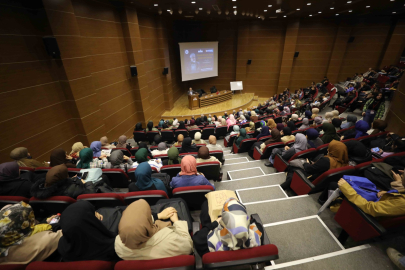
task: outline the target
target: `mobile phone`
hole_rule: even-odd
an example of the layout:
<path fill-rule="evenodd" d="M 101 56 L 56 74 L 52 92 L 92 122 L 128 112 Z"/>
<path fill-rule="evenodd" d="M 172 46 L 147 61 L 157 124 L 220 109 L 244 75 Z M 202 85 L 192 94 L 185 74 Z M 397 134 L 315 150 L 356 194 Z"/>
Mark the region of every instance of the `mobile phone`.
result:
<path fill-rule="evenodd" d="M 84 172 L 81 179 L 85 180 L 87 178 L 88 174 L 88 172 Z"/>
<path fill-rule="evenodd" d="M 379 150 L 379 147 L 372 148 L 372 151 L 375 152 L 379 152 L 380 148 Z"/>
<path fill-rule="evenodd" d="M 79 179 L 83 178 L 82 177 L 82 173 L 78 172 L 80 173 L 77 173 L 76 177 Z"/>

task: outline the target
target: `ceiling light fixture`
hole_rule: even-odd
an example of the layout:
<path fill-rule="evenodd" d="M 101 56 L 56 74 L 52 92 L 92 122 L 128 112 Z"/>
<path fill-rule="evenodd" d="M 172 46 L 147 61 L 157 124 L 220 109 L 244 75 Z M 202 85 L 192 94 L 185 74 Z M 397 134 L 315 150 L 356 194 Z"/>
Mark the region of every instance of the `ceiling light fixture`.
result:
<path fill-rule="evenodd" d="M 237 8 L 237 6 L 233 6 L 233 8 Z"/>
<path fill-rule="evenodd" d="M 349 10 L 349 12 L 352 12 L 352 10 Z"/>
<path fill-rule="evenodd" d="M 392 2 L 396 0 L 390 0 Z"/>
<path fill-rule="evenodd" d="M 166 10 L 169 12 L 170 12 L 170 9 Z"/>
<path fill-rule="evenodd" d="M 348 4 L 352 3 L 352 1 L 347 1 Z"/>
<path fill-rule="evenodd" d="M 264 10 L 264 12 L 267 12 L 267 10 Z"/>
<path fill-rule="evenodd" d="M 234 2 L 237 0 L 232 0 Z"/>
<path fill-rule="evenodd" d="M 339 16 L 339 14 L 336 14 L 336 16 Z"/>
<path fill-rule="evenodd" d="M 320 12 L 322 11 L 318 12 L 319 14 L 323 12 Z"/>
<path fill-rule="evenodd" d="M 283 17 L 287 17 L 285 14 Z"/>
<path fill-rule="evenodd" d="M 154 6 L 158 6 L 158 4 L 154 4 Z"/>
<path fill-rule="evenodd" d="M 299 8 L 295 9 L 298 11 L 301 9 Z"/>
<path fill-rule="evenodd" d="M 370 6 L 366 6 L 366 8 L 370 8 Z"/>
<path fill-rule="evenodd" d="M 312 14 L 308 15 L 311 16 L 312 16 Z"/>
<path fill-rule="evenodd" d="M 272 5 L 268 5 L 268 7 L 272 7 Z"/>
<path fill-rule="evenodd" d="M 178 12 L 180 14 L 182 14 L 182 9 L 179 9 Z"/>
<path fill-rule="evenodd" d="M 311 3 L 307 3 L 307 5 L 311 5 Z"/>
<path fill-rule="evenodd" d="M 329 8 L 333 10 L 335 8 L 333 7 Z"/>
<path fill-rule="evenodd" d="M 392 14 L 396 14 L 396 12 L 392 12 Z"/>
<path fill-rule="evenodd" d="M 199 10 L 203 10 L 203 8 L 199 8 Z"/>
<path fill-rule="evenodd" d="M 194 4 L 197 2 L 193 1 L 190 3 Z"/>
<path fill-rule="evenodd" d="M 210 15 L 211 11 L 209 10 L 207 10 L 207 14 Z"/>

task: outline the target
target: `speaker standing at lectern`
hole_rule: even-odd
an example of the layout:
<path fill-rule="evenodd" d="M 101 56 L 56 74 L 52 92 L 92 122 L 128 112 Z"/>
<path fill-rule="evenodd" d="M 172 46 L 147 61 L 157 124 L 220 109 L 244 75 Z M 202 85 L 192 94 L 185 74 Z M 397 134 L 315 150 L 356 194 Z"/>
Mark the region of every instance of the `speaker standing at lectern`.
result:
<path fill-rule="evenodd" d="M 193 95 L 194 93 L 194 92 L 190 86 L 188 93 L 188 95 Z"/>

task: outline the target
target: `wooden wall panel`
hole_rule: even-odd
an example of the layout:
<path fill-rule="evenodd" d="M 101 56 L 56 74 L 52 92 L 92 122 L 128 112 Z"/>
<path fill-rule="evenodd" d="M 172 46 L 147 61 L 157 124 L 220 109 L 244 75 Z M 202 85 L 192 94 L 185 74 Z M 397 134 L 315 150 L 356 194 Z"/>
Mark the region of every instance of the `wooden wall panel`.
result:
<path fill-rule="evenodd" d="M 405 114 L 403 109 L 403 105 L 405 102 L 405 80 L 401 80 L 400 84 L 396 93 L 395 93 L 389 108 L 388 113 L 386 117 L 386 121 L 388 122 L 388 126 L 387 130 L 389 130 L 401 136 L 405 136 Z"/>

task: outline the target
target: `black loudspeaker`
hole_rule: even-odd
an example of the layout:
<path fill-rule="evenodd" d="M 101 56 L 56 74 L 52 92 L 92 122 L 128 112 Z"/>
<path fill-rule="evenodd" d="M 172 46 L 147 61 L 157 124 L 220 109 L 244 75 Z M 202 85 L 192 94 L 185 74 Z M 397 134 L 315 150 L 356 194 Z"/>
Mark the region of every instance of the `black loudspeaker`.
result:
<path fill-rule="evenodd" d="M 248 58 L 247 65 L 249 65 L 253 62 L 251 61 L 253 60 L 249 59 Z"/>
<path fill-rule="evenodd" d="M 352 43 L 354 41 L 355 37 L 351 36 L 350 38 L 349 36 L 348 43 Z"/>
<path fill-rule="evenodd" d="M 55 38 L 51 36 L 45 36 L 44 38 L 43 36 L 43 41 L 48 54 L 54 58 L 60 58 L 60 51 L 57 43 L 56 38 Z"/>
<path fill-rule="evenodd" d="M 299 52 L 295 52 L 294 55 L 295 58 L 299 56 Z"/>
<path fill-rule="evenodd" d="M 137 71 L 137 67 L 135 66 L 130 66 L 131 77 L 132 76 L 133 77 L 138 75 Z"/>
<path fill-rule="evenodd" d="M 163 70 L 162 74 L 165 75 L 167 75 L 169 71 L 169 68 L 167 67 L 166 66 Z"/>

